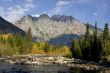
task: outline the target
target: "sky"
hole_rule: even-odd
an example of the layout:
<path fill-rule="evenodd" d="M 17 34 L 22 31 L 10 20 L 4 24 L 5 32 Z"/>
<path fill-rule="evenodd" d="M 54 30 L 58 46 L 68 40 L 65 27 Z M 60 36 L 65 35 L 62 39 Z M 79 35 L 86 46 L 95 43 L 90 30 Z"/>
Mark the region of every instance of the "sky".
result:
<path fill-rule="evenodd" d="M 1 16 L 10 22 L 14 23 L 18 20 L 24 16 L 29 15 L 31 15 L 37 17 L 42 14 L 48 14 L 49 16 L 56 15 L 63 15 L 72 16 L 78 20 L 82 23 L 86 23 L 88 22 L 93 25 L 94 25 L 95 21 L 97 21 L 98 25 L 99 28 L 103 28 L 105 23 L 109 23 L 110 25 L 110 0 L 0 0 L 0 16 Z"/>

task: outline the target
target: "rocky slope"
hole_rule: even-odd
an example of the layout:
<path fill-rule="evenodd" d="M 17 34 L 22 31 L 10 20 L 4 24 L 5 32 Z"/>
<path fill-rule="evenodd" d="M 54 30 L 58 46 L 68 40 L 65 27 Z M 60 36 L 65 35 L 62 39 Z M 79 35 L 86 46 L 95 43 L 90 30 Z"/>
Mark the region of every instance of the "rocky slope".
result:
<path fill-rule="evenodd" d="M 25 31 L 27 31 L 29 27 L 30 27 L 32 31 L 32 35 L 37 39 L 34 40 L 40 41 L 38 40 L 42 41 L 41 40 L 45 41 L 43 40 L 47 41 L 52 44 L 56 44 L 59 45 L 57 44 L 63 45 L 61 44 L 66 45 L 70 44 L 70 43 L 73 38 L 77 38 L 84 34 L 85 33 L 85 29 L 86 29 L 85 25 L 81 23 L 77 20 L 71 16 L 57 15 L 55 15 L 51 16 L 51 17 L 46 14 L 43 14 L 38 17 L 33 17 L 29 15 L 27 16 L 25 16 L 15 23 L 15 25 Z"/>
<path fill-rule="evenodd" d="M 25 32 L 17 27 L 11 23 L 7 21 L 1 17 L 0 18 L 0 34 L 4 34 L 11 33 L 13 34 L 22 33 L 20 34 L 25 35 Z"/>

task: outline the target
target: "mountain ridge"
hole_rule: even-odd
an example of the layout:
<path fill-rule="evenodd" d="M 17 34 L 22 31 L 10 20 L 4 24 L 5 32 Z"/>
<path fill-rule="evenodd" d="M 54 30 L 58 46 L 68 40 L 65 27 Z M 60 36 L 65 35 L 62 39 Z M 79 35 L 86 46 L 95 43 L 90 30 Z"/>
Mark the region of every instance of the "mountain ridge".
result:
<path fill-rule="evenodd" d="M 31 28 L 33 37 L 37 39 L 35 39 L 33 40 L 40 41 L 47 41 L 52 44 L 65 44 L 65 45 L 71 42 L 72 39 L 75 38 L 73 35 L 77 36 L 81 36 L 85 33 L 86 27 L 85 25 L 80 22 L 76 19 L 71 16 L 59 15 L 55 15 L 51 16 L 51 17 L 46 14 L 43 14 L 38 17 L 34 17 L 30 15 L 25 16 L 15 23 L 15 25 L 25 31 L 27 31 L 29 27 Z M 58 43 L 62 40 L 62 41 L 65 40 L 63 41 L 67 43 Z M 56 37 L 57 42 L 54 40 L 53 42 L 52 40 L 55 39 Z M 60 38 L 57 41 L 57 39 L 59 36 Z"/>

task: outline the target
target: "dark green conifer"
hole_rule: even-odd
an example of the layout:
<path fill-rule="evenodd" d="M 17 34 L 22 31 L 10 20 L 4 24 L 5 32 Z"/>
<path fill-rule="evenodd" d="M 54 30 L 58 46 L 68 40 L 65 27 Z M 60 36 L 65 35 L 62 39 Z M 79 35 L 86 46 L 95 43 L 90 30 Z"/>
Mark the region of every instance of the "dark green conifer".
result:
<path fill-rule="evenodd" d="M 28 28 L 27 34 L 26 37 L 27 49 L 27 51 L 28 49 L 30 53 L 31 52 L 32 46 L 32 37 L 31 28 Z"/>

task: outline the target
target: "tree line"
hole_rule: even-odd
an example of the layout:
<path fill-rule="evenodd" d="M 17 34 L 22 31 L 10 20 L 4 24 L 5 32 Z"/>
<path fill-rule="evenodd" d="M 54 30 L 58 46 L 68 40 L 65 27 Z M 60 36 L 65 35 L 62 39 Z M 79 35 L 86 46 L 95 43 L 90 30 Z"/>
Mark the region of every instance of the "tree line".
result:
<path fill-rule="evenodd" d="M 1 34 L 0 37 L 0 57 L 9 56 L 17 55 L 30 54 L 43 54 L 58 55 L 62 55 L 66 57 L 71 57 L 71 53 L 69 49 L 69 47 L 65 46 L 55 46 L 51 45 L 46 42 L 41 42 L 33 41 L 31 30 L 31 28 L 28 28 L 26 36 L 22 36 L 19 32 L 17 35 L 9 34 L 11 33 L 5 34 Z"/>
<path fill-rule="evenodd" d="M 33 43 L 32 38 L 31 29 L 29 28 L 27 32 L 26 36 L 22 36 L 19 32 L 17 35 L 7 34 L 1 34 L 0 37 L 0 56 L 10 55 L 23 54 L 30 53 L 32 48 L 32 44 L 33 46 L 32 41 Z"/>
<path fill-rule="evenodd" d="M 107 60 L 107 58 L 110 54 L 110 37 L 109 32 L 108 23 L 106 23 L 103 31 L 99 31 L 97 26 L 97 22 L 95 22 L 95 27 L 93 31 L 94 32 L 89 32 L 91 31 L 89 25 L 89 23 L 86 24 L 86 31 L 83 37 L 79 39 L 74 39 L 72 42 L 71 48 L 70 49 L 72 53 L 72 57 L 86 60 L 90 61 L 94 61 Z"/>

